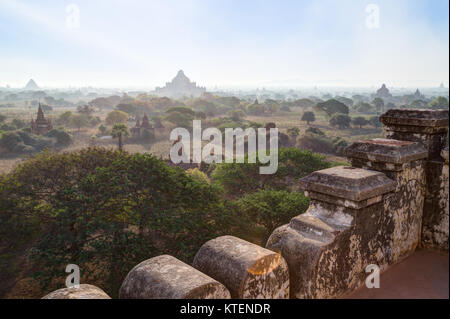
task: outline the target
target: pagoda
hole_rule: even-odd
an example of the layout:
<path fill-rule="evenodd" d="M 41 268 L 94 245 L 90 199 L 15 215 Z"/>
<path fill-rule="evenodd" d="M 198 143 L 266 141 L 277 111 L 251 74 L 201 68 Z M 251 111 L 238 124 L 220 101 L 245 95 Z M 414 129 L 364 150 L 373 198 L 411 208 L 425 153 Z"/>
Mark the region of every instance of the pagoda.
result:
<path fill-rule="evenodd" d="M 198 97 L 205 93 L 206 89 L 202 87 L 197 86 L 196 82 L 191 82 L 191 80 L 184 74 L 183 70 L 179 70 L 176 76 L 172 80 L 171 82 L 167 82 L 164 87 L 158 87 L 155 89 L 155 93 L 160 96 L 173 97 L 180 97 L 187 96 L 187 97 L 191 96 Z"/>
<path fill-rule="evenodd" d="M 383 98 L 383 99 L 387 99 L 392 98 L 392 94 L 390 93 L 388 88 L 387 88 L 385 84 L 384 85 L 383 83 L 381 88 L 377 90 L 376 95 L 376 97 Z"/>
<path fill-rule="evenodd" d="M 139 121 L 139 119 L 137 119 L 135 126 L 130 129 L 131 135 L 134 137 L 139 137 L 141 136 L 144 129 L 154 133 L 154 129 L 152 125 L 150 123 L 147 114 L 144 114 L 142 121 Z"/>
<path fill-rule="evenodd" d="M 53 129 L 52 125 L 51 120 L 45 118 L 42 108 L 41 104 L 39 103 L 38 111 L 36 120 L 31 119 L 31 133 L 34 134 L 39 135 L 43 135 L 47 133 L 49 131 Z"/>

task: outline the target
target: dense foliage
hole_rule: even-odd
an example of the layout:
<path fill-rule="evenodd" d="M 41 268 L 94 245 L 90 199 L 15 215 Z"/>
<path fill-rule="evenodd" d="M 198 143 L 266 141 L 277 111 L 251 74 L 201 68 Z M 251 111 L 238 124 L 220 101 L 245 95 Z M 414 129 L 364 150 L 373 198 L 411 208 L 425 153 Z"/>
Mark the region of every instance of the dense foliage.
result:
<path fill-rule="evenodd" d="M 155 157 L 147 154 L 129 154 L 121 152 L 94 148 L 74 153 L 60 154 L 45 152 L 22 164 L 11 173 L 0 178 L 0 252 L 3 266 L 8 267 L 8 256 L 25 241 L 32 243 L 30 256 L 34 268 L 39 270 L 36 274 L 41 281 L 47 284 L 64 275 L 65 265 L 72 263 L 77 264 L 90 282 L 101 281 L 113 295 L 127 272 L 136 264 L 157 254 L 169 253 L 183 260 L 189 260 L 204 241 L 216 236 L 225 228 L 220 226 L 223 211 L 221 207 L 220 192 L 213 186 L 196 178 L 192 178 L 179 168 L 171 168 Z"/>
<path fill-rule="evenodd" d="M 228 195 L 233 197 L 267 188 L 271 188 L 280 190 L 287 189 L 292 185 L 292 180 L 308 175 L 314 171 L 330 167 L 330 163 L 325 160 L 324 157 L 306 150 L 302 151 L 296 148 L 280 148 L 278 155 L 278 169 L 276 173 L 272 175 L 263 175 L 259 174 L 259 167 L 267 165 L 260 163 L 258 159 L 255 163 L 247 163 L 248 157 L 247 155 L 244 163 L 226 163 L 218 164 L 212 175 L 213 181 L 221 185 L 226 193 Z"/>

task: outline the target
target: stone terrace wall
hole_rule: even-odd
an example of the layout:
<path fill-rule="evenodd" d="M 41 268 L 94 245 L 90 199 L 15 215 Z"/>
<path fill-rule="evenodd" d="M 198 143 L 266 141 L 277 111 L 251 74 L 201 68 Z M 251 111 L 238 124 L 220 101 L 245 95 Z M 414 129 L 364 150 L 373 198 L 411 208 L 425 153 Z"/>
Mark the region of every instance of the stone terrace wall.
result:
<path fill-rule="evenodd" d="M 402 109 L 388 111 L 380 117 L 385 129 L 385 138 L 359 141 L 348 147 L 345 152 L 351 163 L 351 167 L 340 166 L 315 172 L 300 180 L 301 187 L 310 198 L 310 206 L 306 212 L 293 218 L 289 223 L 278 228 L 273 232 L 264 248 L 232 236 L 223 236 L 209 241 L 201 247 L 191 266 L 167 255 L 151 258 L 134 267 L 126 277 L 119 292 L 121 298 L 336 298 L 350 292 L 363 284 L 367 275 L 365 268 L 373 263 L 383 270 L 409 256 L 419 246 L 448 252 L 449 214 L 449 192 L 448 147 L 444 150 L 448 128 L 448 110 L 416 110 Z M 49 299 L 74 298 L 109 298 L 100 288 L 81 284 L 79 288 L 67 288 L 54 291 L 43 298 Z"/>

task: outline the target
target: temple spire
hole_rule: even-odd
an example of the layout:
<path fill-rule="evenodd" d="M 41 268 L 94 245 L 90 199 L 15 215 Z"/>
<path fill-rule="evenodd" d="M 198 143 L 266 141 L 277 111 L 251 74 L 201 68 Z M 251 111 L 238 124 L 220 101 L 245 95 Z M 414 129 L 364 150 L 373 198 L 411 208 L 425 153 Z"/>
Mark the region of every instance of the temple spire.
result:
<path fill-rule="evenodd" d="M 40 103 L 39 104 L 37 118 L 37 120 L 45 120 L 44 114 Z"/>

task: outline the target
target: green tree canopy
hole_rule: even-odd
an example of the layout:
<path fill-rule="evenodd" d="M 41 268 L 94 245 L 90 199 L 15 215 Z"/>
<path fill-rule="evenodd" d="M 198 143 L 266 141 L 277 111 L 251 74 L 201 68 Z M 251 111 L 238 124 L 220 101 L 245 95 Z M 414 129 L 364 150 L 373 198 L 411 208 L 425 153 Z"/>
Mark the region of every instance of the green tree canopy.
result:
<path fill-rule="evenodd" d="M 333 115 L 329 122 L 331 126 L 336 127 L 337 127 L 340 129 L 345 129 L 350 127 L 351 119 L 348 115 L 344 114 L 339 114 L 339 113 Z"/>
<path fill-rule="evenodd" d="M 305 111 L 307 112 L 304 112 L 301 119 L 302 121 L 306 121 L 309 126 L 310 122 L 314 122 L 315 120 L 315 116 L 314 112 L 309 111 Z"/>
<path fill-rule="evenodd" d="M 352 124 L 360 127 L 361 128 L 363 127 L 361 126 L 367 125 L 369 122 L 366 120 L 367 119 L 361 116 L 359 116 L 352 119 Z"/>
<path fill-rule="evenodd" d="M 347 114 L 349 113 L 349 108 L 344 104 L 334 99 L 331 99 L 324 102 L 317 103 L 315 107 L 318 110 L 324 112 L 329 116 L 331 116 L 336 113 Z"/>
<path fill-rule="evenodd" d="M 116 110 L 114 110 L 108 114 L 105 121 L 107 125 L 111 125 L 125 123 L 128 119 L 128 114 L 122 111 Z"/>
<path fill-rule="evenodd" d="M 439 96 L 429 104 L 432 109 L 448 109 L 449 107 L 449 103 L 447 99 L 448 98 L 442 97 L 444 96 Z"/>

